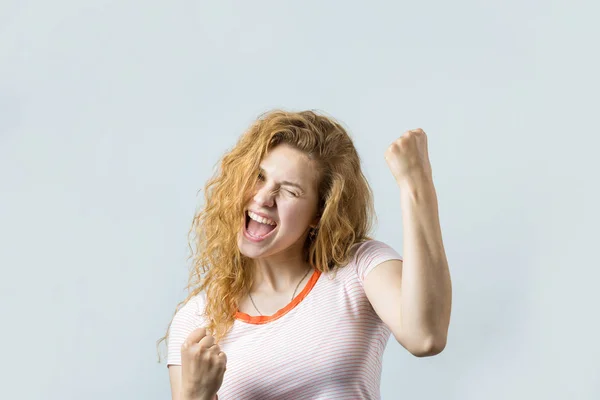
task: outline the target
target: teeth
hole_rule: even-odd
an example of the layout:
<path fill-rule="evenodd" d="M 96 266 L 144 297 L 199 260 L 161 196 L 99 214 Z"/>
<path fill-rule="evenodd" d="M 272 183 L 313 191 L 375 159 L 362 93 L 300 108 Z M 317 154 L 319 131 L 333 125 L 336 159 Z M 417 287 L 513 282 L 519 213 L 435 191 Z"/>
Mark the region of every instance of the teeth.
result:
<path fill-rule="evenodd" d="M 258 222 L 265 224 L 271 225 L 275 225 L 277 224 L 273 221 L 269 219 L 264 218 L 250 211 L 248 211 L 248 216 L 249 214 L 250 218 Z"/>

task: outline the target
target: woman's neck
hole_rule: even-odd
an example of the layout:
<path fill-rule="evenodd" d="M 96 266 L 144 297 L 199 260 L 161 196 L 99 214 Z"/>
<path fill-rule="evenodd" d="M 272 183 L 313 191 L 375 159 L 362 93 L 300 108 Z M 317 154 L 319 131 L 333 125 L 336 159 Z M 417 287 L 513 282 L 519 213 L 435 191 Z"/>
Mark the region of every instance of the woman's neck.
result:
<path fill-rule="evenodd" d="M 254 266 L 255 270 L 254 277 L 254 283 L 252 288 L 252 292 L 276 293 L 284 293 L 295 287 L 302 278 L 306 276 L 308 271 L 313 268 L 299 257 L 295 259 L 282 259 L 278 260 L 268 259 L 262 259 L 254 260 Z"/>

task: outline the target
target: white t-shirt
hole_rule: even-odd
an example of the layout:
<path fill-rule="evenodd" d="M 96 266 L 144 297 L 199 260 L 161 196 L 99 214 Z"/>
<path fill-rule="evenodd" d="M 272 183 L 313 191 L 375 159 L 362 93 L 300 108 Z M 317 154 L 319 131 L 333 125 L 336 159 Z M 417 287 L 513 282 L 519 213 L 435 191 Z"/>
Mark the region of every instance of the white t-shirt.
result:
<path fill-rule="evenodd" d="M 376 314 L 364 292 L 363 280 L 372 269 L 384 261 L 402 258 L 394 249 L 382 242 L 372 240 L 357 245 L 353 258 L 348 265 L 338 270 L 336 276 L 315 271 L 307 284 L 292 302 L 272 316 L 257 317 L 238 312 L 232 330 L 220 341 L 220 347 L 227 355 L 228 361 L 223 383 L 218 393 L 219 400 L 320 399 L 379 399 L 383 353 L 391 332 Z M 181 365 L 180 349 L 183 342 L 194 329 L 204 326 L 201 314 L 207 301 L 203 292 L 189 300 L 176 314 L 170 329 L 167 365 Z"/>

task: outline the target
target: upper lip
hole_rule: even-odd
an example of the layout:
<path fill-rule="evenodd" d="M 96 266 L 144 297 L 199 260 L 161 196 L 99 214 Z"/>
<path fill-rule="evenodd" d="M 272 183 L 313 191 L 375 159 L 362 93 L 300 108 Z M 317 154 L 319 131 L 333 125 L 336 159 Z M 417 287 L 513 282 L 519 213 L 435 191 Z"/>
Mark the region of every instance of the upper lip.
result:
<path fill-rule="evenodd" d="M 258 215 L 264 218 L 268 219 L 276 223 L 278 222 L 274 219 L 276 218 L 271 217 L 266 214 L 255 210 L 249 209 L 248 210 L 249 212 L 253 212 L 253 213 Z"/>

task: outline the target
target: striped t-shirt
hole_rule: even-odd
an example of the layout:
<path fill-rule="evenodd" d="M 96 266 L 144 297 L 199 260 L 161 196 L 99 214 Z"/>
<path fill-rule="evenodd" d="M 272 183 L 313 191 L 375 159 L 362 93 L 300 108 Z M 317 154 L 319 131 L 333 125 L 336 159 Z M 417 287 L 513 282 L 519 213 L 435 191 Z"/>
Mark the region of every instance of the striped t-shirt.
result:
<path fill-rule="evenodd" d="M 232 329 L 219 344 L 228 357 L 226 372 L 218 396 L 220 400 L 319 399 L 379 399 L 383 353 L 391 332 L 377 315 L 367 299 L 363 287 L 363 279 L 376 265 L 391 259 L 403 259 L 394 249 L 380 241 L 372 240 L 357 245 L 351 263 L 332 274 L 315 271 L 303 290 L 286 306 L 273 315 L 257 317 L 238 312 Z M 189 300 L 176 314 L 170 329 L 167 365 L 181 365 L 180 349 L 183 342 L 193 330 L 203 326 L 202 314 L 206 296 L 202 293 Z"/>

